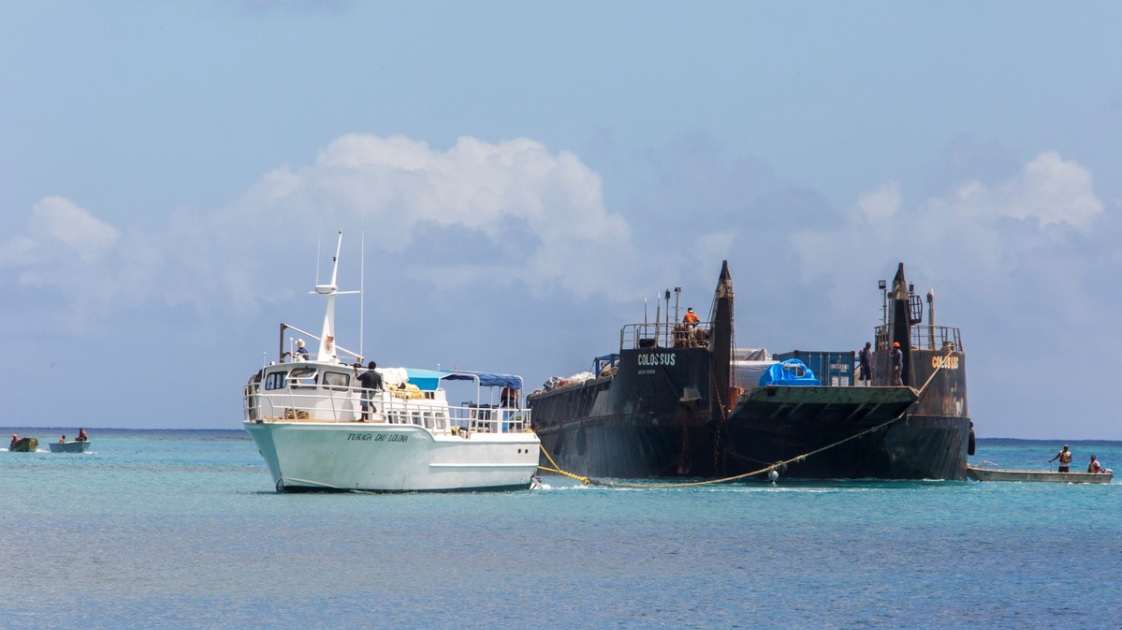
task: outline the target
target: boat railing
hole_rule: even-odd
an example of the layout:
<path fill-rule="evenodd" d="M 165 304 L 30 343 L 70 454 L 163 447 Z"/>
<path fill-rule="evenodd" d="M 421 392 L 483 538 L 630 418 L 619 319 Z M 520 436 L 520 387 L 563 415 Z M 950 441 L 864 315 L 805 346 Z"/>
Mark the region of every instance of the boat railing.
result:
<path fill-rule="evenodd" d="M 527 431 L 532 426 L 530 409 L 466 402 L 459 406 L 449 405 L 433 390 L 373 390 L 369 406 L 368 421 L 374 423 L 409 424 L 423 427 L 435 433 L 505 433 Z M 313 422 L 346 423 L 360 422 L 363 417 L 361 388 L 305 388 L 291 388 L 262 393 L 254 383 L 246 386 L 244 394 L 245 419 L 256 422 Z"/>
<path fill-rule="evenodd" d="M 712 326 L 710 322 L 700 322 L 696 324 L 664 322 L 656 323 L 627 324 L 621 329 L 620 344 L 620 349 L 675 348 L 700 348 L 708 346 Z"/>
<path fill-rule="evenodd" d="M 914 349 L 942 351 L 964 352 L 959 328 L 955 327 L 922 325 L 912 325 L 911 330 L 910 346 Z M 889 327 L 879 325 L 876 329 L 876 340 L 877 350 L 887 350 L 890 344 L 889 335 Z"/>

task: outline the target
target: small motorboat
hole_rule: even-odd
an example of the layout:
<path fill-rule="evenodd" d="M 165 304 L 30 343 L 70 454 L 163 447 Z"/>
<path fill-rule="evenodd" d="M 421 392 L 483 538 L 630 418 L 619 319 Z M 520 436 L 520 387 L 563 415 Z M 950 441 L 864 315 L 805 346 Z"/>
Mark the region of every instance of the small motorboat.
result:
<path fill-rule="evenodd" d="M 38 442 L 37 438 L 31 437 L 25 437 L 16 441 L 15 444 L 9 447 L 9 452 L 33 452 L 37 451 L 39 442 Z"/>
<path fill-rule="evenodd" d="M 51 453 L 83 453 L 88 451 L 90 446 L 90 441 L 74 441 L 72 442 L 61 443 L 53 442 L 49 444 Z"/>
<path fill-rule="evenodd" d="M 1047 470 L 1004 469 L 991 462 L 982 462 L 977 466 L 967 465 L 967 475 L 969 479 L 977 481 L 1036 482 L 1075 483 L 1098 483 L 1103 484 L 1110 483 L 1113 477 L 1112 469 L 1104 469 L 1101 473 L 1079 472 L 1062 472 Z"/>

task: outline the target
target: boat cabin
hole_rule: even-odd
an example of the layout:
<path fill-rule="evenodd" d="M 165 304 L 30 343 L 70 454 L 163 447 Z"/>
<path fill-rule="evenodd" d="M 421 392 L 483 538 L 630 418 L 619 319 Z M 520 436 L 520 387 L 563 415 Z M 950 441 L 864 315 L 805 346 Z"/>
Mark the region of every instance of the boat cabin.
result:
<path fill-rule="evenodd" d="M 438 371 L 397 368 L 377 369 L 383 378 L 384 388 L 380 390 L 364 390 L 355 375 L 354 368 L 340 363 L 312 361 L 270 364 L 254 374 L 244 388 L 245 419 L 254 422 L 299 422 L 332 423 L 361 422 L 417 425 L 434 433 L 483 432 L 521 432 L 530 428 L 530 411 L 519 407 L 522 380 L 518 376 L 461 371 Z M 447 391 L 443 385 L 447 381 L 464 381 L 475 390 L 474 400 L 455 405 L 449 405 Z M 365 421 L 363 406 L 364 395 L 369 402 Z"/>

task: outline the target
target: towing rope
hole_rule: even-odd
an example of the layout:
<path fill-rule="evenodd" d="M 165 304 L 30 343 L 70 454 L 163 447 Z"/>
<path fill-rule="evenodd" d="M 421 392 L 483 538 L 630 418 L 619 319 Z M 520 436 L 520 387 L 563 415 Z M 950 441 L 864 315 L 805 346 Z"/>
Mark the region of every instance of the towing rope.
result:
<path fill-rule="evenodd" d="M 544 444 L 540 444 L 541 450 L 553 467 L 538 466 L 540 470 L 560 474 L 582 482 L 582 484 L 617 488 L 640 489 L 668 489 L 712 485 L 731 482 L 763 474 L 768 474 L 792 463 L 796 463 L 872 432 L 878 431 L 906 417 L 906 410 L 892 419 L 828 445 L 783 461 L 778 462 L 757 470 L 733 476 L 692 482 L 641 484 L 597 480 L 577 475 L 563 470 L 559 467 L 545 448 Z M 927 388 L 936 374 L 940 371 L 953 352 L 949 349 L 943 361 L 939 361 L 934 371 L 917 393 L 917 400 Z"/>

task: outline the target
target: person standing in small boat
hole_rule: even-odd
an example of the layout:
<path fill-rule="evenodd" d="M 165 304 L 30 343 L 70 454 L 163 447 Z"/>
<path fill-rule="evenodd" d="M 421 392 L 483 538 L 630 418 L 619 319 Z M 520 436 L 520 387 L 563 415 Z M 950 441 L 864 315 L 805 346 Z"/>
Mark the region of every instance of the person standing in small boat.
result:
<path fill-rule="evenodd" d="M 1065 444 L 1059 453 L 1048 461 L 1051 462 L 1059 460 L 1058 472 L 1065 473 L 1070 472 L 1070 466 L 1073 456 L 1069 449 L 1069 446 Z"/>
<path fill-rule="evenodd" d="M 1095 455 L 1091 455 L 1091 456 L 1087 471 L 1089 473 L 1102 473 L 1102 468 L 1100 463 L 1097 459 Z"/>
<path fill-rule="evenodd" d="M 362 408 L 361 421 L 366 422 L 369 417 L 369 410 L 374 391 L 383 389 L 383 382 L 382 375 L 376 371 L 377 363 L 371 360 L 368 364 L 368 369 L 360 375 L 358 372 L 359 368 L 359 364 L 355 364 L 354 368 L 356 376 L 362 387 L 361 410 Z"/>
<path fill-rule="evenodd" d="M 18 434 L 12 434 L 12 438 L 9 446 L 9 450 L 10 450 L 16 446 L 19 440 L 18 438 Z"/>
<path fill-rule="evenodd" d="M 79 428 L 79 433 L 75 441 L 79 442 L 83 442 L 88 441 L 88 437 L 86 433 L 83 428 Z"/>

